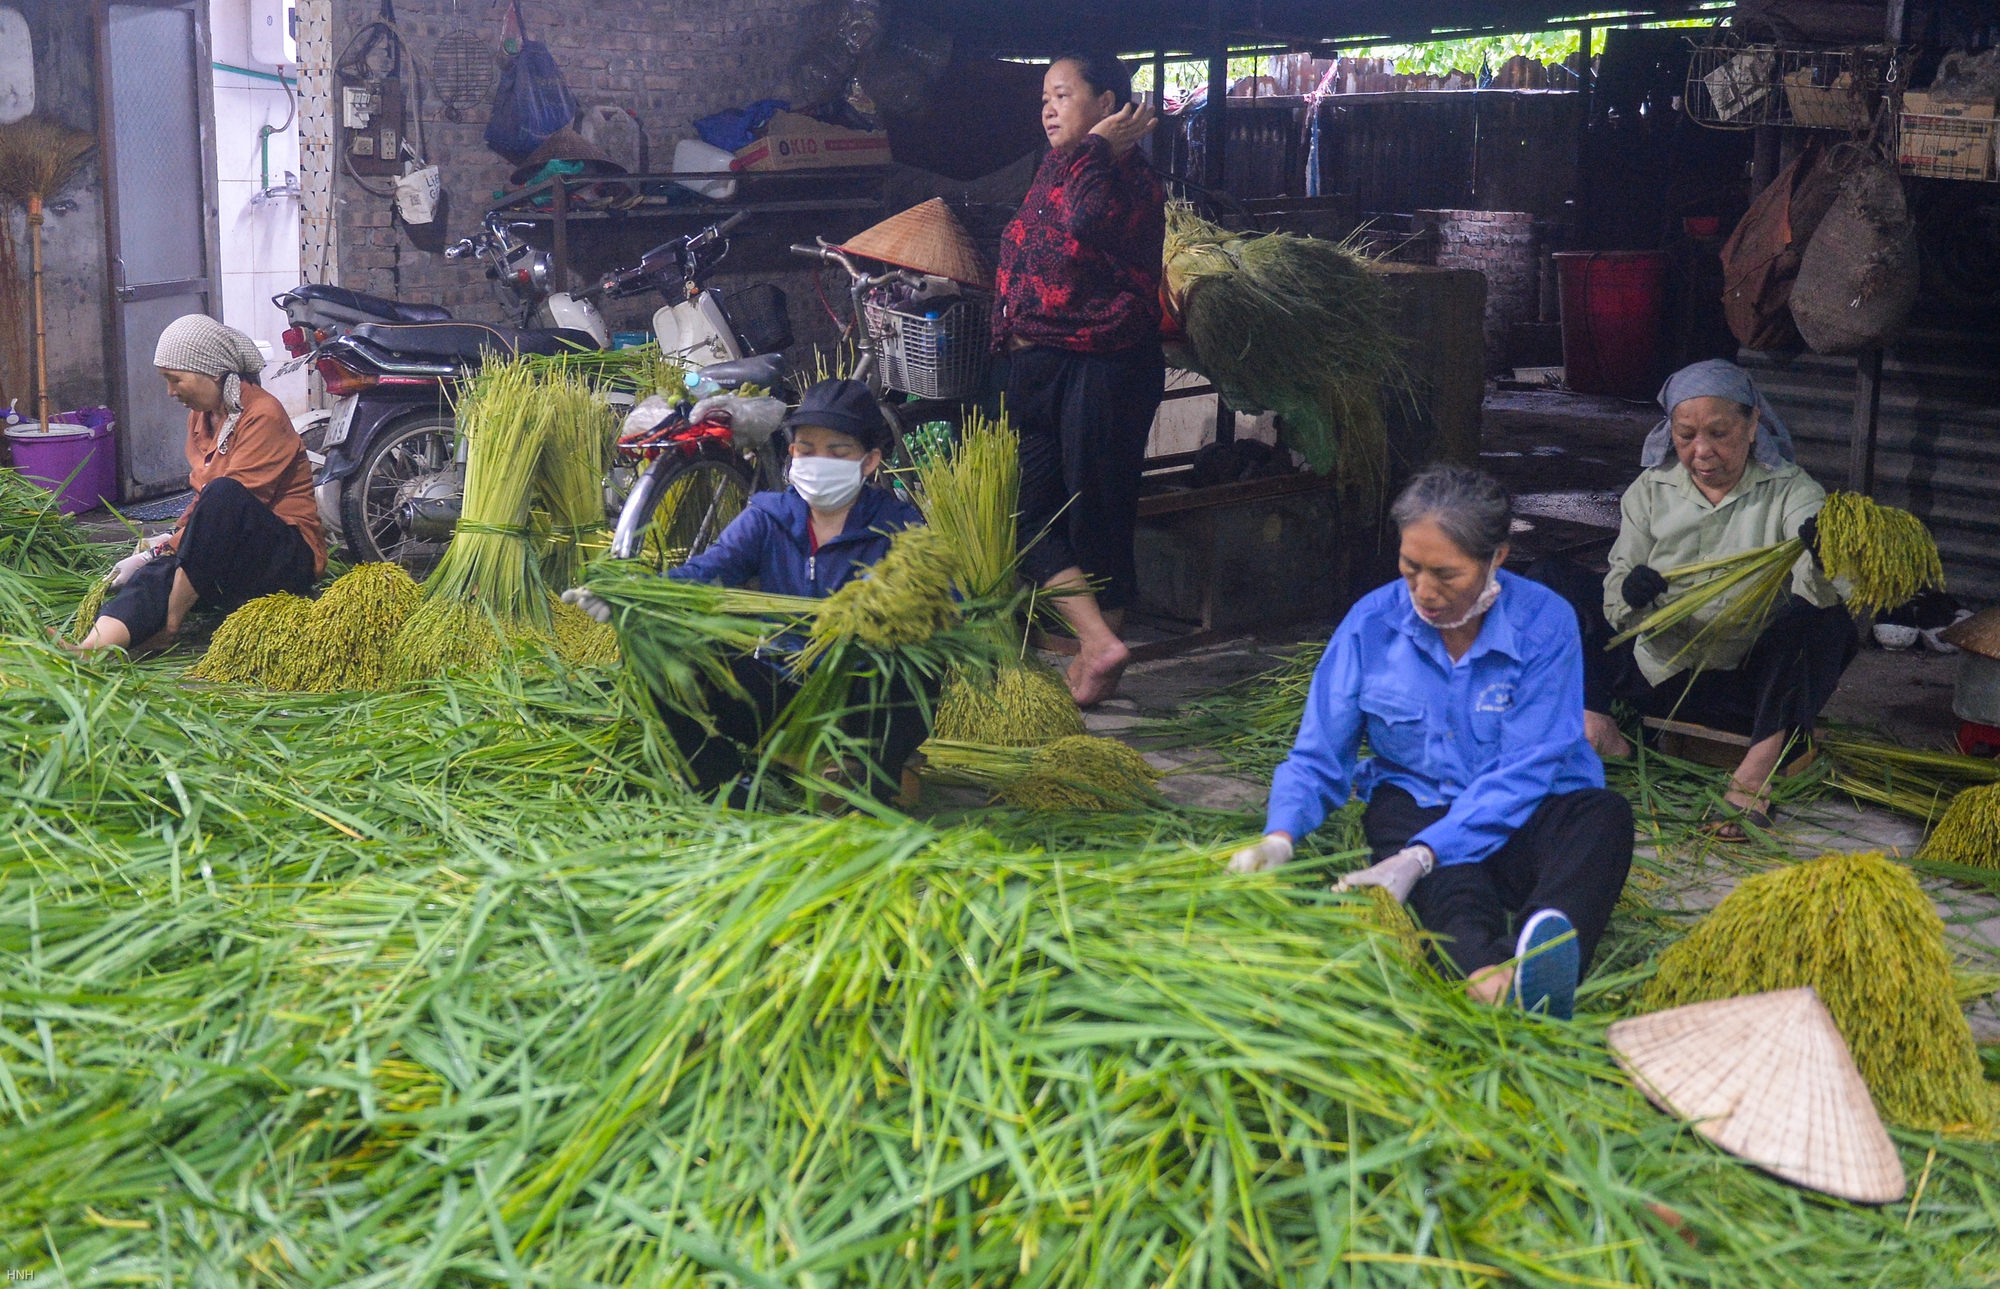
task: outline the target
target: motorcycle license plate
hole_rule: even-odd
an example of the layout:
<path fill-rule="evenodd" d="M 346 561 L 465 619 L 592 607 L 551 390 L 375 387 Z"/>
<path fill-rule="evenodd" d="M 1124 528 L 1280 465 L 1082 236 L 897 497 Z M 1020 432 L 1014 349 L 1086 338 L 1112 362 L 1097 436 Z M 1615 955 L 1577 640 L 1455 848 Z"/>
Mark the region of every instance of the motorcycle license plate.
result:
<path fill-rule="evenodd" d="M 322 442 L 324 449 L 342 445 L 348 438 L 358 405 L 358 395 L 350 395 L 340 399 L 336 405 L 332 418 Z"/>

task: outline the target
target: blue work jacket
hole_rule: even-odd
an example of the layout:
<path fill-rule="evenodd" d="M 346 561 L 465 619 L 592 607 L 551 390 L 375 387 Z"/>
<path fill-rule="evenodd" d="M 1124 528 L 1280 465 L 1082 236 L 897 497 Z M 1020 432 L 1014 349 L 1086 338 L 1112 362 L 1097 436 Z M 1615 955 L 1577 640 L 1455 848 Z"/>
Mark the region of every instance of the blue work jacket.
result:
<path fill-rule="evenodd" d="M 1437 630 L 1421 620 L 1402 581 L 1379 588 L 1357 603 L 1334 634 L 1313 678 L 1300 731 L 1292 751 L 1274 775 L 1265 830 L 1304 837 L 1354 794 L 1365 800 L 1383 783 L 1401 787 L 1425 807 L 1449 805 L 1449 813 L 1411 839 L 1430 847 L 1440 865 L 1478 862 L 1499 849 L 1547 796 L 1604 786 L 1603 766 L 1584 738 L 1581 643 L 1574 608 L 1541 584 L 1501 571 L 1501 592 L 1468 651 L 1454 663 Z M 1364 733 L 1374 756 L 1362 760 L 1358 750 Z"/>
<path fill-rule="evenodd" d="M 668 573 L 668 577 L 741 588 L 755 579 L 762 592 L 813 598 L 829 596 L 851 580 L 858 570 L 878 562 L 889 550 L 889 534 L 923 522 L 920 510 L 884 489 L 864 486 L 848 513 L 841 534 L 812 551 L 810 506 L 789 486 L 785 490 L 754 493 L 747 508 L 729 524 L 709 548 Z"/>

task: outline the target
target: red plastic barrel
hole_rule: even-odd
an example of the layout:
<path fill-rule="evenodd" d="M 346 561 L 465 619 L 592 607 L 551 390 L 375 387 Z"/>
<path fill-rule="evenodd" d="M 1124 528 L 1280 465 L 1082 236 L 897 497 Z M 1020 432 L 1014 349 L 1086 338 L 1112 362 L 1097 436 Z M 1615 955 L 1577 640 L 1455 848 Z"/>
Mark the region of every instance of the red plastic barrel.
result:
<path fill-rule="evenodd" d="M 1658 389 L 1665 254 L 1660 252 L 1556 252 L 1561 298 L 1561 322 L 1566 385 L 1574 391 L 1634 398 L 1650 398 Z"/>

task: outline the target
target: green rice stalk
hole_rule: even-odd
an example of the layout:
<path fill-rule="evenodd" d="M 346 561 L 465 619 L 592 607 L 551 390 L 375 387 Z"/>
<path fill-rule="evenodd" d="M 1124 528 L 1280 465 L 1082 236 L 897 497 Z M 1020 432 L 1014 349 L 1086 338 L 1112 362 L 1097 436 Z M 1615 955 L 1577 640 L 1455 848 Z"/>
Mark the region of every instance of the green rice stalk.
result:
<path fill-rule="evenodd" d="M 1359 888 L 1359 894 L 1365 903 L 1365 916 L 1382 930 L 1413 965 L 1426 962 L 1427 942 L 1409 909 L 1384 887 L 1371 885 Z"/>
<path fill-rule="evenodd" d="M 310 600 L 283 592 L 250 600 L 219 624 L 201 660 L 186 673 L 192 679 L 288 691 L 303 688 L 317 660 L 306 631 L 315 603 Z"/>
<path fill-rule="evenodd" d="M 1287 651 L 1281 664 L 1183 702 L 1172 718 L 1146 722 L 1136 733 L 1141 745 L 1171 748 L 1200 747 L 1211 752 L 1232 772 L 1265 779 L 1288 754 L 1298 735 L 1313 676 L 1324 653 L 1325 642 L 1299 645 Z"/>
<path fill-rule="evenodd" d="M 1187 336 L 1187 354 L 1179 360 L 1211 379 L 1231 408 L 1251 414 L 1269 409 L 1280 414 L 1281 442 L 1303 454 L 1310 469 L 1323 475 L 1339 470 L 1343 481 L 1373 495 L 1386 479 L 1386 399 L 1399 397 L 1409 384 L 1402 358 L 1403 344 L 1391 327 L 1393 308 L 1380 281 L 1368 271 L 1365 260 L 1344 245 L 1288 234 L 1244 235 L 1205 222 L 1184 206 L 1169 207 L 1164 259 L 1166 295 Z"/>
<path fill-rule="evenodd" d="M 532 545 L 530 503 L 552 424 L 533 366 L 523 360 L 487 364 L 463 390 L 458 403 L 458 430 L 469 442 L 462 518 L 445 555 L 424 584 L 425 598 L 478 606 L 510 633 L 523 628 L 546 632 L 549 625 L 546 594 Z M 469 644 L 460 654 L 468 659 L 481 650 Z M 441 611 L 431 621 L 443 621 L 452 616 Z"/>
<path fill-rule="evenodd" d="M 1030 749 L 980 745 L 934 738 L 922 747 L 928 774 L 940 781 L 980 787 L 995 793 L 1000 802 L 1019 808 L 1041 810 L 1130 810 L 1162 803 L 1154 786 L 1160 775 L 1137 751 L 1117 740 L 1076 734 Z"/>
<path fill-rule="evenodd" d="M 571 667 L 592 667 L 615 666 L 620 660 L 617 632 L 611 625 L 599 623 L 575 606 L 556 600 L 550 606 L 553 639 L 557 655 Z"/>
<path fill-rule="evenodd" d="M 1966 788 L 1956 795 L 1919 853 L 1918 859 L 1983 868 L 2000 868 L 2000 782 Z"/>
<path fill-rule="evenodd" d="M 1086 732 L 1085 722 L 1063 677 L 1031 655 L 1003 663 L 995 677 L 969 682 L 955 674 L 947 683 L 939 702 L 934 737 L 948 741 L 999 746 L 1029 748 Z"/>
<path fill-rule="evenodd" d="M 813 668 L 837 640 L 851 639 L 878 650 L 921 644 L 960 621 L 959 607 L 952 597 L 954 578 L 953 550 L 945 536 L 921 525 L 896 533 L 884 557 L 826 598 L 813 624 L 810 640 L 798 663 L 801 669 Z"/>
<path fill-rule="evenodd" d="M 560 368 L 551 372 L 534 392 L 537 414 L 545 419 L 543 453 L 536 485 L 537 501 L 549 520 L 548 545 L 541 558 L 541 575 L 546 586 L 560 591 L 580 584 L 585 564 L 609 546 L 603 479 L 609 463 L 615 427 L 605 402 L 580 375 Z"/>
<path fill-rule="evenodd" d="M 291 673 L 302 689 L 321 693 L 348 690 L 378 690 L 384 687 L 389 655 L 399 634 L 422 601 L 422 590 L 398 564 L 380 562 L 360 564 L 334 581 L 313 603 L 313 609 L 298 625 L 298 647 L 310 655 L 311 663 Z"/>
<path fill-rule="evenodd" d="M 914 470 L 917 500 L 928 527 L 942 539 L 952 564 L 954 578 L 964 596 L 975 599 L 1003 594 L 1011 587 L 1018 561 L 1019 438 L 1003 414 L 990 419 L 976 408 L 966 414 L 958 444 L 947 453 L 933 453 Z"/>
<path fill-rule="evenodd" d="M 68 637 L 73 641 L 80 642 L 88 636 L 95 624 L 103 605 L 114 589 L 109 577 L 94 580 L 77 607 Z"/>
<path fill-rule="evenodd" d="M 1665 571 L 1668 582 L 1691 582 L 1685 589 L 1669 592 L 1669 599 L 1608 642 L 1607 649 L 1639 636 L 1677 638 L 1681 645 L 1670 661 L 1677 662 L 1690 655 L 1697 664 L 1704 663 L 1711 647 L 1756 636 L 1771 619 L 1790 585 L 1798 562 L 1804 555 L 1804 546 L 1797 538 L 1735 555 Z"/>
<path fill-rule="evenodd" d="M 1953 967 L 1942 923 L 1912 872 L 1877 853 L 1835 854 L 1747 878 L 1686 936 L 1661 957 L 1657 974 L 1641 995 L 1640 1007 L 1649 1011 L 1763 991 L 1812 986 L 1828 1006 L 1883 1116 L 1911 1128 L 1991 1136 L 2000 1128 L 2000 1090 L 1984 1083 L 1969 1026 L 1955 999 Z"/>
<path fill-rule="evenodd" d="M 1848 603 L 1866 613 L 1875 614 L 1899 606 L 1926 588 L 1943 588 L 1944 579 L 1939 550 L 1922 521 L 1904 510 L 1883 506 L 1864 495 L 1847 492 L 1829 493 L 1818 516 L 1821 562 L 1829 575 L 1848 584 Z"/>
<path fill-rule="evenodd" d="M 447 676 L 474 675 L 487 672 L 499 664 L 509 647 L 484 604 L 443 596 L 425 598 L 395 637 L 385 663 L 384 678 L 390 685 L 405 685 Z"/>

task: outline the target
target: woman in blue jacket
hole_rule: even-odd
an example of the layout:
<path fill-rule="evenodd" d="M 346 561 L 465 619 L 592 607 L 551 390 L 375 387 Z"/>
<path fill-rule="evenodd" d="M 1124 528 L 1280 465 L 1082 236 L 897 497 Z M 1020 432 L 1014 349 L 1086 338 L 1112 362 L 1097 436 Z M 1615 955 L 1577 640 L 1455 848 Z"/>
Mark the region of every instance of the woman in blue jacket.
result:
<path fill-rule="evenodd" d="M 884 488 L 864 486 L 882 462 L 889 433 L 865 383 L 836 379 L 813 386 L 784 424 L 793 433 L 787 489 L 758 493 L 709 548 L 667 574 L 671 578 L 738 587 L 754 583 L 764 592 L 805 597 L 828 597 L 886 554 L 892 534 L 923 520 L 920 511 Z M 684 714 L 662 706 L 662 715 L 704 795 L 736 783 L 757 764 L 754 750 L 766 727 L 800 687 L 776 662 L 746 656 L 732 668 L 752 703 L 717 692 L 709 695 L 714 734 Z M 871 791 L 884 801 L 897 795 L 903 765 L 929 734 L 924 709 L 911 694 L 892 691 L 888 702 L 850 716 L 847 729 L 874 750 L 874 765 L 867 767 Z"/>
<path fill-rule="evenodd" d="M 1265 840 L 1234 855 L 1232 871 L 1256 871 L 1288 861 L 1295 842 L 1355 795 L 1368 802 L 1362 826 L 1378 863 L 1343 879 L 1336 890 L 1379 884 L 1410 905 L 1482 1002 L 1518 1001 L 1525 1008 L 1568 1020 L 1577 985 L 1622 889 L 1634 848 L 1631 806 L 1604 786 L 1603 766 L 1584 738 L 1581 646 L 1574 610 L 1550 589 L 1504 571 L 1512 505 L 1497 481 L 1478 471 L 1441 465 L 1415 478 L 1391 509 L 1400 531 L 1401 579 L 1359 600 L 1333 636 L 1314 676 L 1296 745 L 1273 777 Z M 1363 735 L 1373 756 L 1359 756 Z"/>

